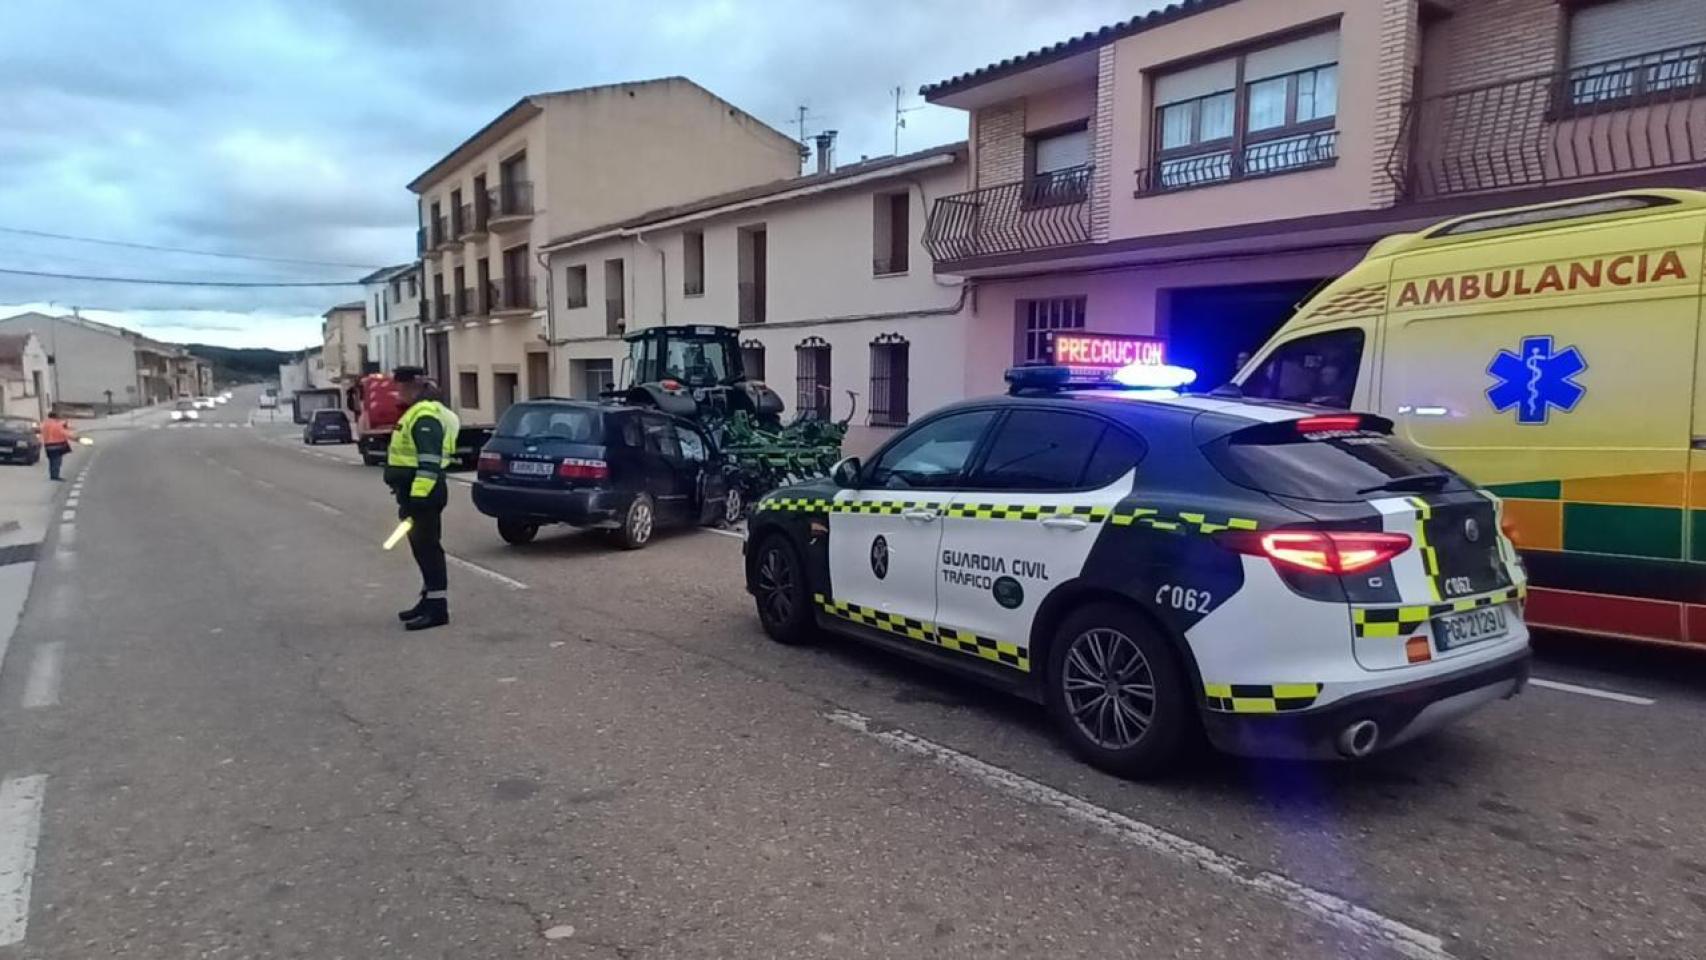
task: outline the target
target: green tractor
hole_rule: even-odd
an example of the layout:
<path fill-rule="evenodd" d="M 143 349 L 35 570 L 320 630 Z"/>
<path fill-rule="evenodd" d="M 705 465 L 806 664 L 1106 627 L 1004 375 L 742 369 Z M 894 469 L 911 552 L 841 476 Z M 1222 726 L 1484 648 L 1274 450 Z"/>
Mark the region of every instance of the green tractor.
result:
<path fill-rule="evenodd" d="M 746 377 L 736 329 L 720 325 L 654 326 L 624 337 L 629 345 L 626 385 L 613 392 L 615 399 L 628 404 L 651 407 L 699 423 L 717 447 L 730 469 L 729 488 L 741 495 L 732 515 L 779 486 L 827 474 L 839 459 L 849 419 L 836 422 L 804 418 L 782 425 L 783 400 L 771 387 Z"/>

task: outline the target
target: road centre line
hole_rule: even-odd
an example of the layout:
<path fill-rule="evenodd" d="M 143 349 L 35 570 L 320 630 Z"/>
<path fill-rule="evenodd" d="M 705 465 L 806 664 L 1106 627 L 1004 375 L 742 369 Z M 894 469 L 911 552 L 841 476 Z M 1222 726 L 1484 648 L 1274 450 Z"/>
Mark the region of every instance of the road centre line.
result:
<path fill-rule="evenodd" d="M 62 511 L 62 521 L 69 522 L 75 520 L 76 511 L 73 509 L 66 509 Z"/>
<path fill-rule="evenodd" d="M 59 528 L 58 541 L 58 545 L 62 548 L 68 548 L 75 545 L 76 535 L 76 524 L 73 522 L 62 522 Z"/>
<path fill-rule="evenodd" d="M 1528 681 L 1532 686 L 1641 706 L 1652 706 L 1657 702 L 1650 698 L 1613 691 L 1532 677 Z"/>
<path fill-rule="evenodd" d="M 838 709 L 822 714 L 830 722 L 875 739 L 894 750 L 923 757 L 1029 803 L 1054 810 L 1072 820 L 1094 827 L 1125 843 L 1195 867 L 1238 886 L 1272 897 L 1296 912 L 1379 943 L 1412 960 L 1452 960 L 1440 938 L 1331 894 L 1250 864 L 1163 829 L 1104 808 L 1057 789 L 905 731 L 874 724 L 862 714 Z"/>
<path fill-rule="evenodd" d="M 259 478 L 251 478 L 252 482 L 265 489 L 271 490 L 276 489 L 276 485 L 269 481 Z"/>
<path fill-rule="evenodd" d="M 36 648 L 22 698 L 22 706 L 27 709 L 55 706 L 59 703 L 63 655 L 63 641 L 53 641 L 42 644 Z"/>
<path fill-rule="evenodd" d="M 524 590 L 529 588 L 527 584 L 504 575 L 475 563 L 453 555 L 446 554 L 446 559 L 451 563 L 505 585 L 513 589 Z"/>
<path fill-rule="evenodd" d="M 0 947 L 21 942 L 26 935 L 32 884 L 47 776 L 38 774 L 8 779 L 0 783 Z"/>

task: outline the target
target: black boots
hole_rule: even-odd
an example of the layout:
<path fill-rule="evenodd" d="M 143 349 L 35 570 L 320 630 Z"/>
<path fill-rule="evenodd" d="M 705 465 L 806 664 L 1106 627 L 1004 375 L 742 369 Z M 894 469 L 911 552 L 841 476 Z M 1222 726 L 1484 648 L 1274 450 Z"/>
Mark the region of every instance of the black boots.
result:
<path fill-rule="evenodd" d="M 399 620 L 405 623 L 421 615 L 426 600 L 424 592 L 417 599 L 416 604 L 409 608 L 398 612 L 397 616 Z"/>
<path fill-rule="evenodd" d="M 423 630 L 445 625 L 450 622 L 447 601 L 442 599 L 428 600 L 423 598 L 416 615 L 405 622 L 405 629 L 409 631 Z"/>

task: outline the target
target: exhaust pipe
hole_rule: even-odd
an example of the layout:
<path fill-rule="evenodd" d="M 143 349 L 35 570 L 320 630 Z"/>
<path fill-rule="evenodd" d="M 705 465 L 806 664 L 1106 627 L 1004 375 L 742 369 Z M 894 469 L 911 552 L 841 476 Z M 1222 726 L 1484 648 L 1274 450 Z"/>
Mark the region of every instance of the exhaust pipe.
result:
<path fill-rule="evenodd" d="M 1352 759 L 1361 759 L 1373 753 L 1379 741 L 1380 733 L 1378 724 L 1374 720 L 1364 719 L 1348 724 L 1337 738 L 1337 747 L 1342 756 Z"/>

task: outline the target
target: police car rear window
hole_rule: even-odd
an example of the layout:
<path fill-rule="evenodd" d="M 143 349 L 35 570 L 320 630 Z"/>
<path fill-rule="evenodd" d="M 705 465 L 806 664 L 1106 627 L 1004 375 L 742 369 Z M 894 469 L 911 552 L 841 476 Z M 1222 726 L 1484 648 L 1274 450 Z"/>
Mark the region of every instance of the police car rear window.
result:
<path fill-rule="evenodd" d="M 525 439 L 552 439 L 578 443 L 599 443 L 602 439 L 603 410 L 548 404 L 522 404 L 511 407 L 499 421 L 495 433 L 498 437 Z"/>
<path fill-rule="evenodd" d="M 1295 420 L 1243 429 L 1206 445 L 1203 452 L 1216 469 L 1231 482 L 1253 490 L 1292 498 L 1338 502 L 1467 490 L 1472 487 L 1463 478 L 1410 445 L 1376 429 L 1339 429 L 1304 432 Z"/>

